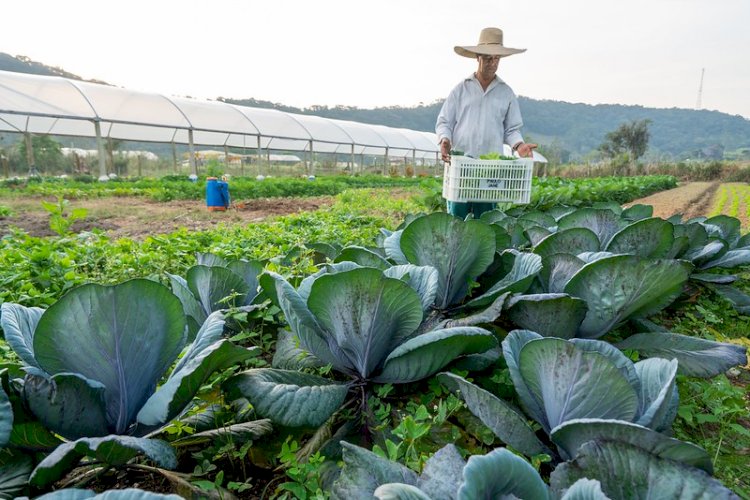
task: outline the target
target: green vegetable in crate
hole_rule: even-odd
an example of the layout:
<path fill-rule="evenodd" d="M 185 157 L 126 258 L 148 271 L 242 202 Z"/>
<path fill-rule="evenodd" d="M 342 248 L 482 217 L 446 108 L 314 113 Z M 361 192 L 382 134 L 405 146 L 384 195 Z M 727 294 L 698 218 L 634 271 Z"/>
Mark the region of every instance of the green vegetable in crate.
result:
<path fill-rule="evenodd" d="M 493 153 L 483 154 L 485 155 L 480 155 L 480 159 L 485 160 L 516 160 L 516 158 L 511 156 L 506 156 L 496 152 L 491 152 Z"/>

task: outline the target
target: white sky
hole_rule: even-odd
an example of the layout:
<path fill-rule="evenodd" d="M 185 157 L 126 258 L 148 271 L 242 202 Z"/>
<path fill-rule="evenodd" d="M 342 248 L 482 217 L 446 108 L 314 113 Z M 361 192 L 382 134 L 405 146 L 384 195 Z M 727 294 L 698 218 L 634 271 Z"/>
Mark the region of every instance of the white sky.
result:
<path fill-rule="evenodd" d="M 701 107 L 750 117 L 750 0 L 412 0 L 211 0 L 130 0 L 126 1 L 28 0 L 4 2 L 0 30 L 0 52 L 25 56 L 88 78 L 95 78 L 126 88 L 179 96 L 253 98 L 300 107 L 344 105 L 365 108 L 396 105 L 411 106 L 443 98 L 458 81 L 476 68 L 476 62 L 453 53 L 454 45 L 476 45 L 481 28 L 492 25 L 504 29 L 506 46 L 529 49 L 524 53 L 501 60 L 499 74 L 521 96 L 592 104 L 614 103 L 666 108 L 696 108 L 701 70 L 705 68 Z"/>

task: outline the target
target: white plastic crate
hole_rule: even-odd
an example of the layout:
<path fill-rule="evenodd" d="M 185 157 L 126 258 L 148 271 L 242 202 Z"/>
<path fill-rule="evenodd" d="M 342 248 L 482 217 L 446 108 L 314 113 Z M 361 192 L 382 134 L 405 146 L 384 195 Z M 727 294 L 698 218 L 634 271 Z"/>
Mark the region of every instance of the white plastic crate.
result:
<path fill-rule="evenodd" d="M 533 168 L 533 160 L 529 158 L 520 158 L 513 160 L 483 160 L 462 156 L 452 156 L 450 164 L 446 163 L 444 171 L 443 188 L 443 197 L 447 200 L 455 202 L 510 202 L 520 204 L 526 204 L 530 202 Z"/>

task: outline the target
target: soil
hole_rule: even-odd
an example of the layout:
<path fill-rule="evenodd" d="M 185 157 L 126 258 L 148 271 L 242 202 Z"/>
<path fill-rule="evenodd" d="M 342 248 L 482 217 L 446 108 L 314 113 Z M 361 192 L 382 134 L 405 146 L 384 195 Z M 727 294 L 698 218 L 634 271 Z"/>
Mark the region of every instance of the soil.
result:
<path fill-rule="evenodd" d="M 333 197 L 295 198 L 276 198 L 256 199 L 235 203 L 225 212 L 208 211 L 203 200 L 159 202 L 143 198 L 130 197 L 83 200 L 82 198 L 71 203 L 71 207 L 87 209 L 87 217 L 72 224 L 72 231 L 79 232 L 97 228 L 109 234 L 112 238 L 129 237 L 137 240 L 149 235 L 170 233 L 182 228 L 197 231 L 215 228 L 221 224 L 245 224 L 263 221 L 269 218 L 304 211 L 310 211 L 333 204 Z M 682 214 L 684 220 L 708 213 L 713 206 L 713 198 L 720 184 L 707 182 L 693 182 L 631 202 L 627 206 L 639 203 L 653 205 L 655 216 L 667 218 L 675 214 Z M 0 200 L 0 204 L 9 207 L 14 214 L 0 218 L 0 235 L 9 233 L 12 227 L 20 228 L 33 236 L 52 236 L 56 234 L 49 228 L 49 215 L 40 205 L 41 198 L 11 198 Z M 743 228 L 749 227 L 746 215 L 740 214 Z"/>
<path fill-rule="evenodd" d="M 626 207 L 636 204 L 644 204 L 654 206 L 653 216 L 665 219 L 677 214 L 681 214 L 684 221 L 697 216 L 704 216 L 711 210 L 713 197 L 721 183 L 715 182 L 694 182 L 683 184 L 670 190 L 662 191 L 641 199 L 635 200 L 625 205 Z"/>
<path fill-rule="evenodd" d="M 113 238 L 127 237 L 137 239 L 156 234 L 167 234 L 184 227 L 192 232 L 215 228 L 221 224 L 245 224 L 263 221 L 271 217 L 316 210 L 333 203 L 333 197 L 255 199 L 242 202 L 236 202 L 226 211 L 208 211 L 204 201 L 195 200 L 160 202 L 134 196 L 86 200 L 80 199 L 71 203 L 71 208 L 85 208 L 88 212 L 86 218 L 73 223 L 70 229 L 74 232 L 88 231 L 97 228 L 107 233 Z M 33 236 L 41 237 L 56 235 L 49 227 L 50 216 L 41 206 L 40 199 L 0 199 L 0 204 L 11 209 L 12 215 L 0 218 L 0 235 L 8 234 L 13 226 L 21 229 Z"/>

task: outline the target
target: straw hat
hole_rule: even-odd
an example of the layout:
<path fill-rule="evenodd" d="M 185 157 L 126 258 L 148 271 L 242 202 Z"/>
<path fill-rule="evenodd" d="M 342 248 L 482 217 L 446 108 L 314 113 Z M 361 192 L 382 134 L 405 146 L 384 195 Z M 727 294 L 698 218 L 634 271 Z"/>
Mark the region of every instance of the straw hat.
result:
<path fill-rule="evenodd" d="M 465 57 L 474 58 L 478 55 L 484 55 L 499 56 L 503 57 L 527 51 L 523 49 L 510 48 L 503 46 L 503 34 L 502 30 L 498 28 L 489 27 L 481 30 L 478 44 L 474 46 L 455 46 L 454 49 L 457 54 Z"/>

